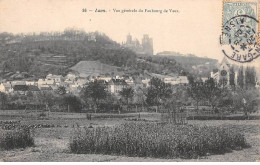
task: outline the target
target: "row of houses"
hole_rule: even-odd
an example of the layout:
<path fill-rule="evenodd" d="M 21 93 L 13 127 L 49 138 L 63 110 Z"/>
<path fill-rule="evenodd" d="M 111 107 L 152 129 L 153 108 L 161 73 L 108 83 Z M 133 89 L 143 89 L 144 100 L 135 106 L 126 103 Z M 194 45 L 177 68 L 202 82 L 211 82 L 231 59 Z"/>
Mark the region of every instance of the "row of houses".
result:
<path fill-rule="evenodd" d="M 122 89 L 131 86 L 134 90 L 138 90 L 140 88 L 144 88 L 149 87 L 150 78 L 138 78 L 126 77 L 128 78 L 117 76 L 90 76 L 86 78 L 80 77 L 78 73 L 70 73 L 66 74 L 68 75 L 64 77 L 60 75 L 47 74 L 46 78 L 40 79 L 37 81 L 9 81 L 0 83 L 0 92 L 9 93 L 14 93 L 25 94 L 30 91 L 33 93 L 39 91 L 57 91 L 60 86 L 65 87 L 67 93 L 71 93 L 78 96 L 80 92 L 86 83 L 97 80 L 102 82 L 106 85 L 109 92 L 113 94 L 118 95 Z M 162 79 L 165 83 L 169 83 L 173 85 L 180 84 L 188 84 L 187 76 L 173 77 L 157 77 Z"/>

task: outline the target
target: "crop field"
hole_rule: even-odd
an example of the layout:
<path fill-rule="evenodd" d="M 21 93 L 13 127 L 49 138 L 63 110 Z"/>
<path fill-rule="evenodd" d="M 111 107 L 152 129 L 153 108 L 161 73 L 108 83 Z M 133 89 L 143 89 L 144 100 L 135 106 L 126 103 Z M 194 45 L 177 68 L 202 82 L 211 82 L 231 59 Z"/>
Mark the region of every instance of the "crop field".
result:
<path fill-rule="evenodd" d="M 149 161 L 242 161 L 258 161 L 260 153 L 259 148 L 260 137 L 259 124 L 259 120 L 189 120 L 187 125 L 178 126 L 170 125 L 156 125 L 160 118 L 160 114 L 152 113 L 99 114 L 93 114 L 91 120 L 88 120 L 85 113 L 75 113 L 53 112 L 45 112 L 41 115 L 44 112 L 30 111 L 23 111 L 0 111 L 0 129 L 1 133 L 5 133 L 9 131 L 16 131 L 22 125 L 27 128 L 31 128 L 30 135 L 34 138 L 33 143 L 25 147 L 15 147 L 6 149 L 0 148 L 0 161 Z M 92 150 L 73 150 L 73 137 L 80 137 L 77 135 L 83 135 L 83 140 L 92 136 L 84 136 L 93 133 L 91 130 L 98 130 L 99 134 L 107 138 L 113 139 L 114 132 L 108 133 L 117 129 L 120 136 L 125 145 L 131 147 L 130 143 L 135 143 L 134 147 L 126 150 L 120 149 L 120 153 L 116 147 L 118 139 L 114 141 L 113 145 L 98 145 L 101 147 L 113 147 L 108 150 L 112 152 L 98 152 L 98 148 L 91 147 Z M 213 141 L 218 139 L 214 138 L 213 134 L 217 134 L 221 139 L 228 138 L 230 147 L 220 142 L 219 144 L 226 146 L 225 152 L 218 152 L 209 148 L 214 149 L 214 147 L 205 143 L 205 136 Z M 176 144 L 168 145 L 173 136 L 183 140 L 183 145 L 176 149 Z M 149 140 L 147 137 L 151 137 L 148 129 L 160 134 L 168 133 L 168 137 L 158 135 Z M 197 146 L 192 148 L 186 145 L 194 141 L 193 136 L 200 136 L 200 138 L 195 139 Z M 129 132 L 134 132 L 142 128 L 144 130 L 140 133 L 130 135 Z M 180 154 L 186 147 L 186 151 L 194 151 L 187 155 Z M 143 143 L 143 147 L 148 147 L 146 154 L 141 152 Z M 105 141 L 99 141 L 100 144 L 106 144 Z M 158 150 L 156 154 L 152 155 L 154 150 Z M 85 145 L 96 145 L 94 142 Z M 234 146 L 240 142 L 241 146 Z M 92 138 L 101 140 L 99 137 Z M 245 146 L 244 142 L 248 145 L 252 147 Z M 126 127 L 129 131 L 124 131 Z M 144 138 L 142 141 L 136 140 Z M 160 146 L 160 150 L 155 148 Z M 208 150 L 202 148 L 209 147 Z M 87 134 L 85 130 L 89 130 Z M 89 138 L 86 142 L 90 142 Z M 199 152 L 195 152 L 199 148 Z M 211 128 L 216 127 L 216 129 Z"/>

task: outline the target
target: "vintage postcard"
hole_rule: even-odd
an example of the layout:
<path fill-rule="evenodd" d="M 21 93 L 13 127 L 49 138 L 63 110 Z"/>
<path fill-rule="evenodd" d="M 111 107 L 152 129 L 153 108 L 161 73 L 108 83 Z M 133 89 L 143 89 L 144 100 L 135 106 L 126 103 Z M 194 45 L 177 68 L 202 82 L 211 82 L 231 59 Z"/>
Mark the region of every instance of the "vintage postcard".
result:
<path fill-rule="evenodd" d="M 260 112 L 260 0 L 94 0 L 0 0 L 0 162 L 196 162 L 255 162 L 260 160 L 260 131 L 259 126 Z"/>

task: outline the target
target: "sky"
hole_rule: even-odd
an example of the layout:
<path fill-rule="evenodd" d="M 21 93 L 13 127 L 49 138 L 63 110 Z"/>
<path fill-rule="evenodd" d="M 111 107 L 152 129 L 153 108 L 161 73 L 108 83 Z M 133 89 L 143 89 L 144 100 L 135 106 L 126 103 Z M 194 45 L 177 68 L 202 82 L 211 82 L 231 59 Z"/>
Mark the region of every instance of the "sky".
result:
<path fill-rule="evenodd" d="M 25 33 L 32 32 L 55 31 L 62 31 L 68 27 L 72 28 L 83 29 L 87 32 L 98 31 L 105 33 L 112 39 L 120 43 L 126 40 L 126 35 L 130 33 L 133 37 L 141 40 L 143 34 L 148 34 L 153 38 L 154 50 L 155 53 L 162 51 L 173 51 L 185 54 L 191 53 L 197 56 L 213 58 L 220 60 L 224 57 L 221 51 L 221 47 L 219 43 L 219 37 L 221 33 L 222 5 L 222 0 L 187 0 L 185 1 L 177 0 L 90 0 L 0 0 L 0 32 Z M 113 11 L 113 9 L 121 10 L 125 9 L 148 10 L 168 10 L 167 14 L 155 12 L 151 13 L 147 12 L 118 13 Z M 104 9 L 108 12 L 103 13 L 93 12 L 97 9 Z M 178 10 L 178 12 L 170 12 L 169 9 Z M 87 9 L 87 12 L 82 12 L 83 7 Z M 260 62 L 258 58 L 258 65 Z M 93 10 L 91 13 L 89 10 Z"/>

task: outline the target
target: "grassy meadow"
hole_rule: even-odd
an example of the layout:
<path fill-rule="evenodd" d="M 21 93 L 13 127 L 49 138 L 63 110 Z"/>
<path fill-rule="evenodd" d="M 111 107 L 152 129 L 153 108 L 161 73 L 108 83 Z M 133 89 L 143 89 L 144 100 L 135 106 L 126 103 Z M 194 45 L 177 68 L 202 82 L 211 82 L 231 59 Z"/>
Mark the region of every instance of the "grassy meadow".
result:
<path fill-rule="evenodd" d="M 0 122 L 13 121 L 19 121 L 20 124 L 28 126 L 31 130 L 30 135 L 33 139 L 34 145 L 29 145 L 26 147 L 17 147 L 7 150 L 2 148 L 0 154 L 0 161 L 198 161 L 237 161 L 257 161 L 260 153 L 259 148 L 259 120 L 220 120 L 209 120 L 205 121 L 195 120 L 188 121 L 188 125 L 178 125 L 178 126 L 163 124 L 159 124 L 160 114 L 152 113 L 140 113 L 140 120 L 134 120 L 139 118 L 139 113 L 117 114 L 93 114 L 92 120 L 87 120 L 86 114 L 72 113 L 52 112 L 44 117 L 39 117 L 41 112 L 29 111 L 0 111 Z M 11 130 L 4 130 L 5 133 L 9 131 L 17 131 L 11 128 Z"/>

